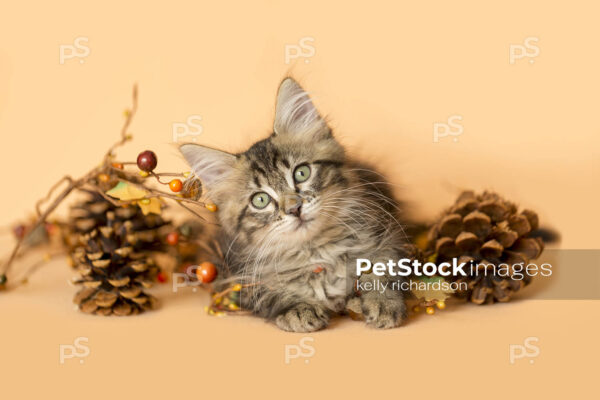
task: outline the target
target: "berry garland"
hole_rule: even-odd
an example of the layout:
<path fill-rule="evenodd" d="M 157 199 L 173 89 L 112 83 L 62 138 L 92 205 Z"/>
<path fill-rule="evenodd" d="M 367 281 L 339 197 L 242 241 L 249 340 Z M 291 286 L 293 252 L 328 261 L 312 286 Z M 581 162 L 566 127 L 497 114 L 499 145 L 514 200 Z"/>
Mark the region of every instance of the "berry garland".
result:
<path fill-rule="evenodd" d="M 128 131 L 137 109 L 137 101 L 138 95 L 137 86 L 133 87 L 132 106 L 124 112 L 125 120 L 121 129 L 119 140 L 111 146 L 105 154 L 101 163 L 77 179 L 67 175 L 51 187 L 47 195 L 35 204 L 36 216 L 30 223 L 17 225 L 13 231 L 16 242 L 7 260 L 0 268 L 0 289 L 6 289 L 25 283 L 30 274 L 36 270 L 44 261 L 64 253 L 67 249 L 56 245 L 56 237 L 61 236 L 61 229 L 68 225 L 68 221 L 48 221 L 49 217 L 73 191 L 96 193 L 111 204 L 118 207 L 138 206 L 144 214 L 160 214 L 165 200 L 170 200 L 207 223 L 201 215 L 194 210 L 193 206 L 203 207 L 212 212 L 217 211 L 217 206 L 200 200 L 202 186 L 199 179 L 189 172 L 177 173 L 157 173 L 158 158 L 153 151 L 147 150 L 140 153 L 135 162 L 117 161 L 114 151 L 134 138 Z M 20 280 L 11 286 L 7 277 L 15 260 L 24 255 L 30 248 L 51 245 L 49 248 L 58 248 L 30 267 Z M 171 232 L 164 240 L 173 247 L 179 243 L 179 233 Z M 168 186 L 169 192 L 160 190 L 149 184 L 151 178 L 160 185 Z M 210 282 L 216 275 L 216 269 L 204 277 L 203 282 Z M 163 273 L 158 275 L 158 280 L 167 281 L 166 277 Z M 128 169 L 129 165 L 137 167 L 137 173 Z M 54 195 L 61 185 L 63 190 Z M 42 210 L 42 206 L 49 202 L 48 206 Z M 162 178 L 171 178 L 167 183 Z M 106 188 L 114 183 L 113 187 Z M 176 250 L 174 256 L 178 256 Z"/>

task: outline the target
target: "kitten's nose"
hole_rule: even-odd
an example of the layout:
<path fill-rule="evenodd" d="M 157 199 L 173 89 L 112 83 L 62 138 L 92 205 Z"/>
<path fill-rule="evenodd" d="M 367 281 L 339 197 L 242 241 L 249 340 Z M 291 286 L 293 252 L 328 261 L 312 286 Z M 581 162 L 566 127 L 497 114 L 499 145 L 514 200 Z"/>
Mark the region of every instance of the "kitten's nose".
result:
<path fill-rule="evenodd" d="M 301 212 L 302 200 L 299 196 L 294 194 L 292 195 L 284 195 L 284 209 L 285 213 L 289 215 L 293 215 L 299 217 Z"/>

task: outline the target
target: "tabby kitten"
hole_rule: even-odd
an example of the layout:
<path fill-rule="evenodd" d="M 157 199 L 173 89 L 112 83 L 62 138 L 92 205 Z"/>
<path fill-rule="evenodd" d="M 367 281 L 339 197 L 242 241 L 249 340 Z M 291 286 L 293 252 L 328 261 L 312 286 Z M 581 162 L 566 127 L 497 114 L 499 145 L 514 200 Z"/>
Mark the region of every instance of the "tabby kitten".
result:
<path fill-rule="evenodd" d="M 283 330 L 299 332 L 315 331 L 327 327 L 331 315 L 343 312 L 347 301 L 356 296 L 356 258 L 370 259 L 372 263 L 405 257 L 402 228 L 397 220 L 397 206 L 384 179 L 377 173 L 348 158 L 305 91 L 290 77 L 281 83 L 278 93 L 273 133 L 241 153 L 233 154 L 194 144 L 183 144 L 180 149 L 193 171 L 202 181 L 208 197 L 218 205 L 221 246 L 225 254 L 217 285 L 228 285 L 232 282 L 254 284 L 243 289 L 241 295 L 242 306 L 272 321 Z M 399 325 L 407 314 L 402 291 L 388 289 L 383 292 L 375 290 L 360 292 L 360 301 L 366 322 L 375 328 L 391 328 Z M 360 282 L 391 281 L 391 277 L 381 277 L 368 274 L 358 277 Z"/>

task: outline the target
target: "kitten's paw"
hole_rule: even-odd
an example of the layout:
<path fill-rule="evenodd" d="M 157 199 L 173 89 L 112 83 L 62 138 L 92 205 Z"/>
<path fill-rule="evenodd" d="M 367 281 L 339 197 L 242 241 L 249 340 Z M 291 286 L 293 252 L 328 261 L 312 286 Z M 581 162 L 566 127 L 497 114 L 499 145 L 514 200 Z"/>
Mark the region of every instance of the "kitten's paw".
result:
<path fill-rule="evenodd" d="M 406 317 L 406 307 L 404 301 L 401 297 L 393 298 L 388 298 L 381 296 L 363 296 L 361 299 L 361 306 L 363 315 L 366 323 L 371 326 L 380 329 L 387 329 L 396 327 L 400 325 Z"/>
<path fill-rule="evenodd" d="M 282 330 L 294 332 L 310 332 L 319 330 L 324 328 L 328 325 L 329 319 L 327 312 L 323 309 L 306 303 L 302 303 L 297 305 L 288 311 L 277 316 L 275 320 L 276 325 Z"/>

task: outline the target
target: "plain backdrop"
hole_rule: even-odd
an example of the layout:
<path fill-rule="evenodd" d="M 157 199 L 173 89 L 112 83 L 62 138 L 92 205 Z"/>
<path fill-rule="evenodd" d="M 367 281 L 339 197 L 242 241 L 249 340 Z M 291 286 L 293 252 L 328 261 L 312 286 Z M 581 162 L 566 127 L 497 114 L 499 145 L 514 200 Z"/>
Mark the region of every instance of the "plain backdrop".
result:
<path fill-rule="evenodd" d="M 158 154 L 160 171 L 187 170 L 173 143 L 174 127 L 191 121 L 186 139 L 232 151 L 242 150 L 271 131 L 276 89 L 282 78 L 290 74 L 302 83 L 351 154 L 373 162 L 390 178 L 416 218 L 432 219 L 464 189 L 493 190 L 539 213 L 542 223 L 561 231 L 563 249 L 598 248 L 600 153 L 598 113 L 600 106 L 599 6 L 593 2 L 502 1 L 494 4 L 479 2 L 275 2 L 106 2 L 94 4 L 61 0 L 5 3 L 0 6 L 0 176 L 3 183 L 0 223 L 5 226 L 31 214 L 34 204 L 63 174 L 80 175 L 100 161 L 105 150 L 116 140 L 134 83 L 139 85 L 139 112 L 130 128 L 135 140 L 118 153 L 121 159 L 133 159 L 138 152 L 150 148 Z M 473 397 L 499 398 L 590 393 L 595 375 L 592 359 L 599 357 L 597 301 L 521 301 L 490 307 L 452 307 L 431 317 L 422 315 L 400 329 L 378 332 L 350 320 L 336 320 L 330 330 L 312 334 L 315 356 L 284 363 L 284 349 L 308 335 L 284 333 L 258 319 L 247 317 L 209 318 L 202 309 L 210 301 L 206 291 L 175 296 L 163 287 L 164 308 L 154 313 L 128 319 L 89 317 L 71 309 L 75 289 L 65 283 L 72 273 L 60 259 L 36 274 L 27 287 L 0 295 L 0 378 L 3 393 L 14 399 L 58 393 L 62 398 L 156 397 L 196 396 L 251 397 L 254 391 L 283 398 L 314 396 Z M 76 358 L 59 364 L 59 344 L 72 344 L 76 337 L 89 337 L 90 354 L 82 365 Z M 509 364 L 509 346 L 538 336 L 540 356 Z M 434 140 L 434 131 L 450 121 L 459 122 L 454 134 Z M 10 240 L 4 236 L 2 249 L 8 253 Z M 73 48 L 79 55 L 61 60 Z"/>

